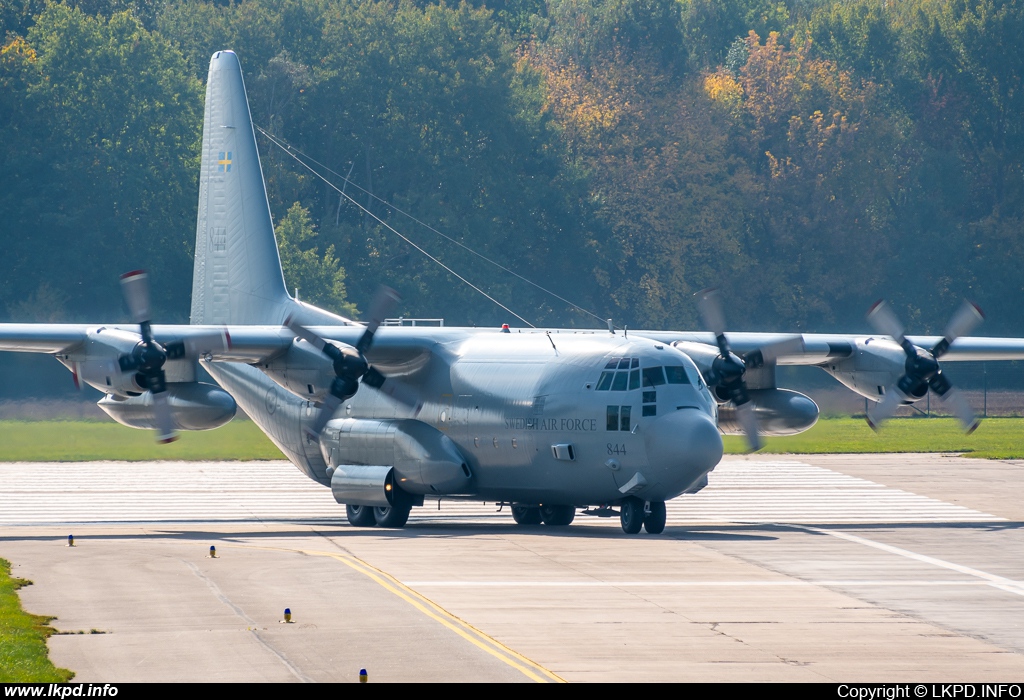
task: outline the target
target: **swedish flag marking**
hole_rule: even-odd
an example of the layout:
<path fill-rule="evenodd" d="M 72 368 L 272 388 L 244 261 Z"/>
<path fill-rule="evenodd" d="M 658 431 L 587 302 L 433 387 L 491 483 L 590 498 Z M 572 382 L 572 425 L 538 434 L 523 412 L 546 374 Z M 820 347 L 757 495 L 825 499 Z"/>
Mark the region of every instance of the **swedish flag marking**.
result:
<path fill-rule="evenodd" d="M 231 172 L 232 160 L 232 152 L 227 152 L 225 158 L 225 152 L 220 152 L 218 161 L 218 172 Z"/>

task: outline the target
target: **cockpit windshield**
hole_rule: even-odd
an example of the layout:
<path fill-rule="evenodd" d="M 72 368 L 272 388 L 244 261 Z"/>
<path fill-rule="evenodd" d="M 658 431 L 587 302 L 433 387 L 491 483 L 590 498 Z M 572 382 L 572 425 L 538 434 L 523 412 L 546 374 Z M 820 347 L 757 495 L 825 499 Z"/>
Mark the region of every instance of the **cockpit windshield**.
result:
<path fill-rule="evenodd" d="M 597 383 L 597 391 L 624 391 L 638 389 L 642 387 L 656 387 L 666 384 L 693 384 L 697 369 L 682 365 L 674 365 L 639 368 L 639 358 L 610 358 Z"/>

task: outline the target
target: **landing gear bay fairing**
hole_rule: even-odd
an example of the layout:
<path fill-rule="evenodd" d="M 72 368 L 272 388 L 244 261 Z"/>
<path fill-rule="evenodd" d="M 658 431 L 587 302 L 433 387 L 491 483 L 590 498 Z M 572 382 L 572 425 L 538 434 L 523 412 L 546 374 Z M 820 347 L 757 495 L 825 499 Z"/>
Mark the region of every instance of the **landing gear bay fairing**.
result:
<path fill-rule="evenodd" d="M 396 298 L 392 290 L 381 290 L 364 325 L 291 298 L 285 286 L 241 71 L 235 53 L 223 50 L 212 56 L 207 87 L 190 326 L 160 325 L 151 317 L 147 276 L 139 270 L 123 276 L 123 289 L 134 323 L 0 325 L 0 350 L 50 353 L 81 381 L 103 392 L 100 407 L 121 424 L 155 431 L 160 442 L 174 440 L 177 431 L 213 429 L 231 420 L 239 405 L 305 475 L 330 489 L 354 526 L 403 527 L 413 507 L 435 499 L 472 499 L 507 504 L 516 523 L 568 526 L 581 508 L 587 514 L 617 514 L 626 533 L 663 531 L 667 500 L 702 489 L 723 454 L 722 434 L 745 434 L 752 449 L 759 448 L 762 435 L 794 435 L 815 425 L 819 409 L 809 397 L 776 386 L 775 369 L 778 364 L 815 365 L 878 405 L 869 415 L 875 424 L 931 390 L 951 404 L 966 428 L 977 424 L 973 413 L 942 373 L 938 360 L 1024 360 L 1023 340 L 964 337 L 982 317 L 973 305 L 956 315 L 944 338 L 905 336 L 897 318 L 884 306 L 871 312 L 880 336 L 730 333 L 715 291 L 702 292 L 698 301 L 707 332 L 601 331 L 382 326 Z M 218 385 L 196 381 L 200 362 Z"/>

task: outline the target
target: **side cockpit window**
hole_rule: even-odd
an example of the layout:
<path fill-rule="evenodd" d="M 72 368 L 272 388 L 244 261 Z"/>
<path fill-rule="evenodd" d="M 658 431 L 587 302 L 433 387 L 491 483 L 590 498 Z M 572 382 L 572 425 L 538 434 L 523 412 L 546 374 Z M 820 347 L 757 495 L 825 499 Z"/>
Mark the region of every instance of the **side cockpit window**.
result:
<path fill-rule="evenodd" d="M 668 384 L 691 384 L 690 379 L 687 374 L 686 369 L 682 366 L 668 366 L 664 367 Z"/>
<path fill-rule="evenodd" d="M 663 367 L 656 367 L 646 368 L 642 370 L 643 384 L 642 382 L 643 387 L 654 387 L 666 384 Z"/>

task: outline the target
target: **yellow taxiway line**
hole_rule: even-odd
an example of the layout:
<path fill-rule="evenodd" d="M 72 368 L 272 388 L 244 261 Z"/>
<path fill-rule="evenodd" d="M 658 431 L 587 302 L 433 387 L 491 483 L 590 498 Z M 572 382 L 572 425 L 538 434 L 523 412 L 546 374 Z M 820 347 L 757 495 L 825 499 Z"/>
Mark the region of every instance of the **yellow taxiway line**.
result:
<path fill-rule="evenodd" d="M 389 574 L 352 555 L 310 550 L 233 544 L 228 546 L 232 547 L 289 552 L 332 558 L 346 565 L 369 578 L 379 585 L 408 603 L 423 614 L 441 624 L 482 650 L 522 673 L 535 682 L 543 683 L 552 682 L 563 683 L 567 682 L 558 675 L 503 644 L 416 591 Z"/>

